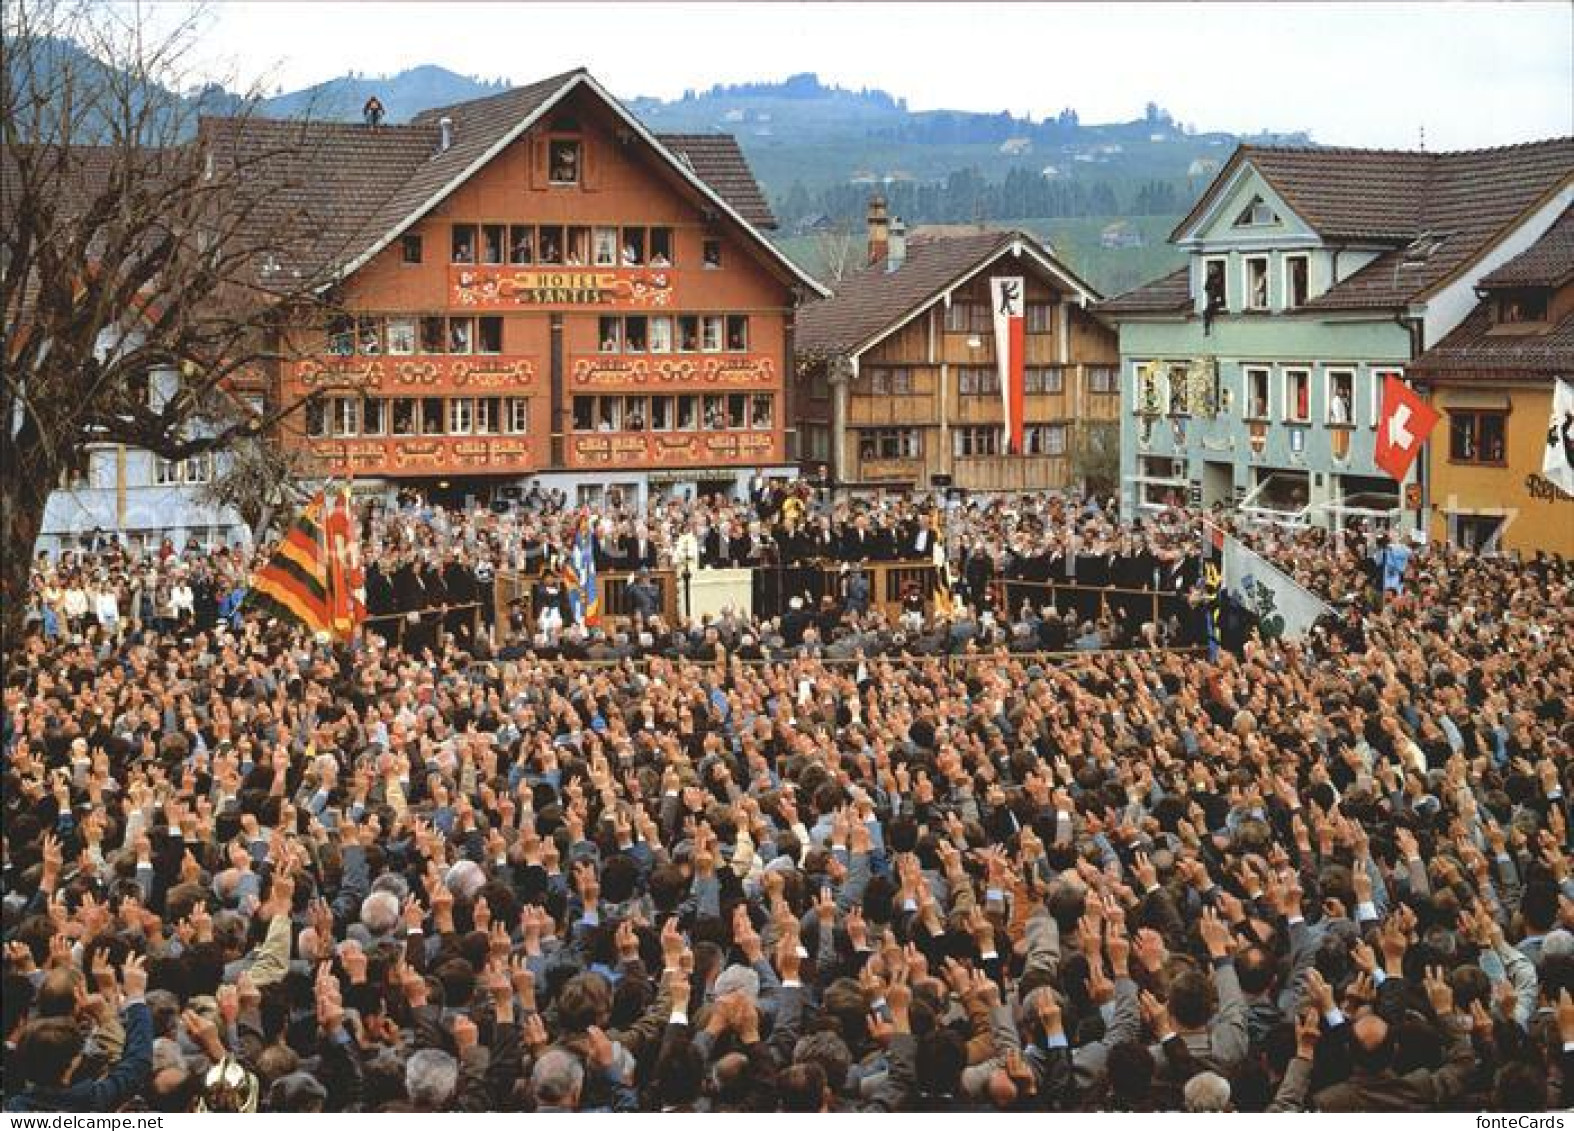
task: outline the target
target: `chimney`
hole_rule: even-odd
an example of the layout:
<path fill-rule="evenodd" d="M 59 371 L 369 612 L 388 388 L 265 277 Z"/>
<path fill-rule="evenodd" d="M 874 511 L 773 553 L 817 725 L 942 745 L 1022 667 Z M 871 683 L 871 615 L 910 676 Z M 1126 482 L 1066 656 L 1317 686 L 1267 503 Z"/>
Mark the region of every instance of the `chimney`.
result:
<path fill-rule="evenodd" d="M 438 152 L 443 153 L 449 150 L 453 141 L 453 130 L 454 124 L 451 117 L 445 116 L 438 120 L 440 136 Z"/>
<path fill-rule="evenodd" d="M 868 204 L 867 223 L 868 265 L 872 265 L 886 262 L 889 249 L 889 225 L 885 198 L 877 194 L 871 197 Z"/>
<path fill-rule="evenodd" d="M 886 272 L 895 272 L 905 263 L 907 235 L 907 227 L 900 217 L 893 217 L 889 226 L 888 249 L 886 259 Z"/>

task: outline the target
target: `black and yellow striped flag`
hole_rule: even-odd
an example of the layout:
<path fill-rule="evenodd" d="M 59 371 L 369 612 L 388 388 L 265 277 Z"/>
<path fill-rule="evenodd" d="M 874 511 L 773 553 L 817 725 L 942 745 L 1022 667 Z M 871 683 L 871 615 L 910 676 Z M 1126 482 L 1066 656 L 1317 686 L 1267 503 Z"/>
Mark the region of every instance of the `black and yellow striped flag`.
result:
<path fill-rule="evenodd" d="M 324 496 L 319 492 L 302 510 L 290 527 L 272 557 L 251 576 L 243 606 L 265 614 L 295 620 L 314 633 L 332 633 L 328 578 L 328 560 L 322 523 Z"/>

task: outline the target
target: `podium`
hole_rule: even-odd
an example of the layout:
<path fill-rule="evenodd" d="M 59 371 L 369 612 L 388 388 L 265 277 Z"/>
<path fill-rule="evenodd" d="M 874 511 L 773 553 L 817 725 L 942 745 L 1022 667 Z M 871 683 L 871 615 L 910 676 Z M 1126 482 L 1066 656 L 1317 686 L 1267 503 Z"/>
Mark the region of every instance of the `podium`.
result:
<path fill-rule="evenodd" d="M 693 572 L 688 580 L 690 605 L 688 612 L 691 619 L 698 620 L 706 616 L 717 616 L 727 607 L 745 618 L 752 616 L 753 570 L 746 568 L 728 569 L 700 569 Z M 683 609 L 683 593 L 679 592 L 679 610 Z"/>

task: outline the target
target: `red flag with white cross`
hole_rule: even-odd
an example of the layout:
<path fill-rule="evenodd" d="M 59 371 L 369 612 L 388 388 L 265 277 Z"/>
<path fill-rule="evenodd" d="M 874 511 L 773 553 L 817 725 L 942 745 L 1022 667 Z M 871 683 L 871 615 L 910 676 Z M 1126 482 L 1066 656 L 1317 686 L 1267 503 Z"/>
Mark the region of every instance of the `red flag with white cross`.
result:
<path fill-rule="evenodd" d="M 1419 453 L 1422 445 L 1439 419 L 1439 414 L 1399 378 L 1390 375 L 1385 377 L 1375 445 L 1375 464 L 1397 481 L 1403 482 Z"/>

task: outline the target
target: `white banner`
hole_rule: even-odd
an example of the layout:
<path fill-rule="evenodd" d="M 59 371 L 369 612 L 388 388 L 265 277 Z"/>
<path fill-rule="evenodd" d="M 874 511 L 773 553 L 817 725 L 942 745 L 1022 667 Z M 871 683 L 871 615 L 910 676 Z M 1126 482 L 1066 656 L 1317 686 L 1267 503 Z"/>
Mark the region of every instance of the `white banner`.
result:
<path fill-rule="evenodd" d="M 1302 636 L 1320 616 L 1333 611 L 1326 603 L 1232 536 L 1227 536 L 1224 551 L 1223 582 L 1225 589 L 1235 601 L 1257 618 L 1263 640 L 1278 638 L 1294 640 Z"/>
<path fill-rule="evenodd" d="M 1557 486 L 1566 494 L 1574 496 L 1574 386 L 1560 378 L 1554 380 L 1551 416 L 1547 433 L 1542 472 L 1543 477 Z"/>
<path fill-rule="evenodd" d="M 1020 354 L 1024 334 L 1023 321 L 1025 310 L 1025 285 L 1023 277 L 994 277 L 990 279 L 997 372 L 999 381 L 1004 426 L 1005 450 L 1020 455 L 1022 428 L 1022 392 L 1020 376 L 1024 361 Z"/>

